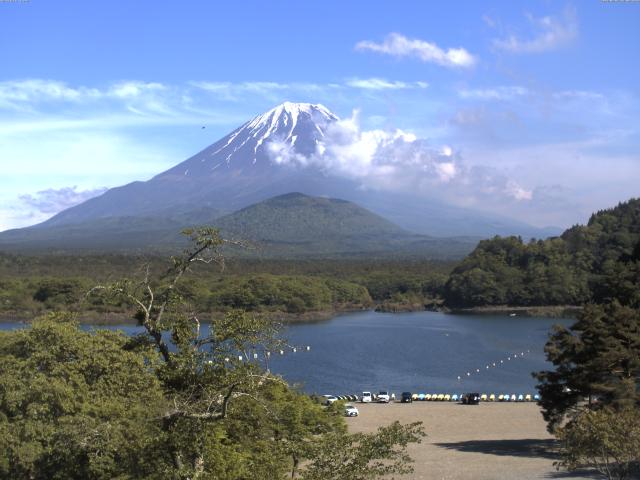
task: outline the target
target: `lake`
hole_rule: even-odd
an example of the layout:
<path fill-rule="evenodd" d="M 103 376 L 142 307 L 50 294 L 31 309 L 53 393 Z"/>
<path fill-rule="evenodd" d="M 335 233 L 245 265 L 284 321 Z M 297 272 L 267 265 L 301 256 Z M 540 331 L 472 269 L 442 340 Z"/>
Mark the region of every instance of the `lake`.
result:
<path fill-rule="evenodd" d="M 282 375 L 291 383 L 299 384 L 308 393 L 346 394 L 387 389 L 398 394 L 403 391 L 430 393 L 461 393 L 467 391 L 476 391 L 484 393 L 535 393 L 535 381 L 531 376 L 531 372 L 551 367 L 544 358 L 543 348 L 553 324 L 570 325 L 573 320 L 499 315 L 460 315 L 431 312 L 395 313 L 380 313 L 369 311 L 341 315 L 325 322 L 288 326 L 283 333 L 292 345 L 312 347 L 308 351 L 304 348 L 295 353 L 289 350 L 284 355 L 272 354 L 268 365 L 271 370 Z M 140 327 L 129 325 L 116 326 L 129 334 L 141 331 Z M 0 323 L 0 329 L 6 330 L 25 326 L 19 323 Z"/>

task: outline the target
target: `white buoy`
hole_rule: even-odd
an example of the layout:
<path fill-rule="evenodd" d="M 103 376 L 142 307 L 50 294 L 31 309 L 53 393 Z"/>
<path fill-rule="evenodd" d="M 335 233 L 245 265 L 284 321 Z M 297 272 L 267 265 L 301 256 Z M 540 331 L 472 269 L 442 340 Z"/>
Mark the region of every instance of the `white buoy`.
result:
<path fill-rule="evenodd" d="M 480 369 L 476 369 L 476 372 L 479 373 L 480 371 Z"/>
<path fill-rule="evenodd" d="M 293 348 L 293 353 L 296 353 L 297 351 L 297 349 L 295 348 Z"/>
<path fill-rule="evenodd" d="M 284 351 L 282 350 L 279 351 L 280 355 L 284 355 Z"/>
<path fill-rule="evenodd" d="M 309 351 L 310 351 L 311 347 L 310 346 L 306 346 L 306 350 Z"/>
<path fill-rule="evenodd" d="M 467 372 L 467 376 L 470 376 L 472 374 L 469 372 Z"/>
<path fill-rule="evenodd" d="M 266 353 L 267 357 L 270 357 L 271 353 L 272 352 L 268 351 Z"/>
<path fill-rule="evenodd" d="M 457 379 L 460 380 L 461 380 L 461 376 L 458 376 Z"/>

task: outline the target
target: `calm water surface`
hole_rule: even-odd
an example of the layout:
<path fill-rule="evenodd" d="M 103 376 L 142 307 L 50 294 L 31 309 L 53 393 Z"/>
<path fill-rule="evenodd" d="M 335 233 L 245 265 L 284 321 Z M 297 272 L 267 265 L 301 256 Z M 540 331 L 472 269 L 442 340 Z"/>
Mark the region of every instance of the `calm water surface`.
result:
<path fill-rule="evenodd" d="M 283 333 L 292 345 L 310 345 L 312 350 L 272 356 L 269 365 L 271 370 L 283 375 L 289 382 L 299 384 L 306 392 L 341 394 L 387 389 L 395 392 L 408 391 L 430 393 L 459 393 L 466 391 L 505 393 L 534 393 L 535 381 L 529 373 L 550 367 L 545 361 L 543 348 L 552 325 L 558 323 L 566 325 L 571 324 L 571 320 L 530 317 L 513 317 L 498 315 L 457 315 L 428 312 L 394 314 L 370 312 L 360 312 L 339 316 L 327 322 L 290 326 Z M 109 328 L 121 329 L 130 334 L 141 331 L 140 327 L 123 325 Z M 18 323 L 0 323 L 0 329 L 12 329 L 24 326 Z"/>

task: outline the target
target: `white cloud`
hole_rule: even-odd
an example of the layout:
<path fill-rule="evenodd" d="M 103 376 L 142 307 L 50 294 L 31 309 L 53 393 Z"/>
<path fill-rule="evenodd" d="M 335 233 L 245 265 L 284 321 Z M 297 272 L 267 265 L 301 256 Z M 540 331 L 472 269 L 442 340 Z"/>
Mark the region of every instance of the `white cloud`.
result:
<path fill-rule="evenodd" d="M 130 81 L 119 83 L 109 89 L 108 94 L 121 98 L 133 98 L 138 97 L 144 94 L 162 91 L 166 91 L 168 89 L 165 85 L 155 82 L 145 82 Z"/>
<path fill-rule="evenodd" d="M 99 98 L 102 94 L 99 89 L 83 87 L 75 88 L 69 86 L 63 82 L 40 79 L 27 79 L 23 80 L 12 80 L 0 82 L 0 109 L 23 110 L 30 104 L 55 101 L 77 102 L 88 98 L 92 99 Z"/>
<path fill-rule="evenodd" d="M 508 180 L 504 191 L 510 196 L 516 200 L 520 201 L 525 200 L 532 200 L 533 196 L 533 192 L 524 188 L 514 181 L 512 180 Z"/>
<path fill-rule="evenodd" d="M 352 117 L 326 125 L 324 139 L 318 143 L 315 153 L 307 156 L 298 153 L 290 143 L 278 141 L 267 143 L 271 159 L 274 163 L 296 167 L 314 166 L 329 174 L 356 180 L 365 188 L 396 191 L 413 191 L 419 194 L 446 199 L 456 203 L 485 204 L 489 203 L 501 205 L 532 200 L 533 193 L 511 178 L 491 167 L 466 165 L 461 155 L 447 144 L 437 150 L 414 134 L 401 130 L 361 130 L 358 119 L 358 112 L 354 111 Z"/>
<path fill-rule="evenodd" d="M 441 149 L 441 154 L 446 157 L 449 157 L 453 155 L 453 150 L 450 146 L 446 145 L 443 145 Z"/>
<path fill-rule="evenodd" d="M 89 199 L 97 196 L 103 193 L 107 190 L 105 187 L 87 190 L 79 190 L 77 186 L 65 187 L 58 189 L 51 188 L 39 191 L 34 194 L 21 194 L 18 199 L 30 209 L 42 214 L 49 215 L 55 214 L 63 210 L 81 203 Z"/>
<path fill-rule="evenodd" d="M 603 100 L 607 98 L 602 94 L 597 92 L 581 90 L 567 90 L 554 93 L 554 97 L 561 99 L 596 100 Z"/>
<path fill-rule="evenodd" d="M 481 18 L 482 18 L 483 22 L 490 28 L 495 28 L 497 24 L 497 22 L 494 18 L 487 14 L 483 14 Z"/>
<path fill-rule="evenodd" d="M 368 90 L 396 90 L 403 89 L 424 88 L 428 88 L 428 83 L 423 81 L 412 82 L 392 81 L 381 78 L 374 78 L 362 79 L 354 78 L 346 82 L 346 85 L 350 87 Z"/>
<path fill-rule="evenodd" d="M 441 181 L 446 182 L 450 181 L 456 176 L 457 170 L 456 166 L 454 162 L 444 162 L 436 164 L 436 172 L 438 176 Z"/>
<path fill-rule="evenodd" d="M 356 50 L 366 50 L 398 57 L 413 57 L 425 62 L 433 63 L 447 67 L 471 67 L 477 62 L 476 58 L 463 48 L 450 48 L 445 50 L 433 43 L 418 39 L 411 39 L 397 33 L 390 33 L 381 44 L 370 41 L 363 41 L 359 42 L 355 45 Z"/>
<path fill-rule="evenodd" d="M 72 87 L 63 82 L 59 81 L 40 79 L 25 79 L 21 80 L 12 80 L 0 82 L 0 108 L 10 107 L 16 108 L 22 105 L 36 104 L 55 101 L 71 102 L 76 103 L 110 98 L 129 99 L 138 98 L 155 92 L 168 91 L 168 86 L 155 82 L 139 82 L 135 81 L 121 82 L 104 89 L 84 87 L 84 86 Z"/>
<path fill-rule="evenodd" d="M 136 180 L 144 180 L 173 165 L 188 153 L 177 150 L 174 145 L 149 142 L 134 136 L 99 129 L 92 129 L 48 132 L 32 131 L 11 134 L 6 132 L 0 133 L 0 165 L 2 169 L 2 188 L 0 192 L 0 229 L 22 227 L 43 221 L 75 201 L 100 190 L 104 186 L 117 186 Z M 70 185 L 77 185 L 75 192 L 66 188 Z"/>
<path fill-rule="evenodd" d="M 494 100 L 510 100 L 517 97 L 526 95 L 530 92 L 527 88 L 519 86 L 500 86 L 496 87 L 483 89 L 463 89 L 458 91 L 458 95 L 462 98 L 467 99 Z"/>
<path fill-rule="evenodd" d="M 493 44 L 498 49 L 514 53 L 538 53 L 557 49 L 571 44 L 578 36 L 579 31 L 577 17 L 575 9 L 567 8 L 561 17 L 547 16 L 540 18 L 536 18 L 531 15 L 527 15 L 528 20 L 531 25 L 534 36 L 528 39 L 524 39 L 512 34 L 500 39 L 494 39 Z"/>

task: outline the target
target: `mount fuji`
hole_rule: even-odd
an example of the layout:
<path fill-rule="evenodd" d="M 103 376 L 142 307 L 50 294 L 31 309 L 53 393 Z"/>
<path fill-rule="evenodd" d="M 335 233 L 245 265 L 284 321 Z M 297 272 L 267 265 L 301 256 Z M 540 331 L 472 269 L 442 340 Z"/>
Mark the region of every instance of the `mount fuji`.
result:
<path fill-rule="evenodd" d="M 340 119 L 324 106 L 317 104 L 285 102 L 245 123 L 229 134 L 190 158 L 146 181 L 138 181 L 108 190 L 103 194 L 63 211 L 46 221 L 32 227 L 0 233 L 0 247 L 24 243 L 37 245 L 47 238 L 47 245 L 65 245 L 65 236 L 71 231 L 76 232 L 77 245 L 82 245 L 82 231 L 103 231 L 104 235 L 118 237 L 123 247 L 127 241 L 127 229 L 144 234 L 149 242 L 162 237 L 155 234 L 158 229 L 204 223 L 214 224 L 216 219 L 274 197 L 297 191 L 308 196 L 340 199 L 355 203 L 395 224 L 403 230 L 418 234 L 442 237 L 451 236 L 487 237 L 499 234 L 513 234 L 528 237 L 544 237 L 557 232 L 539 229 L 514 220 L 489 215 L 425 199 L 413 194 L 366 189 L 356 180 L 330 172 L 317 162 L 306 161 L 323 148 L 327 132 Z"/>

